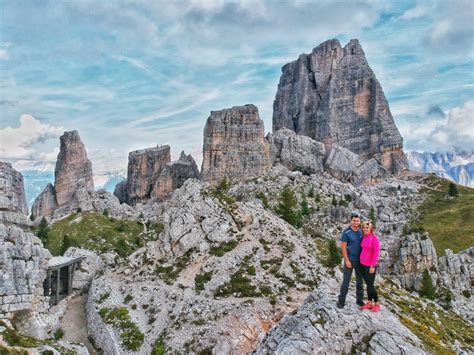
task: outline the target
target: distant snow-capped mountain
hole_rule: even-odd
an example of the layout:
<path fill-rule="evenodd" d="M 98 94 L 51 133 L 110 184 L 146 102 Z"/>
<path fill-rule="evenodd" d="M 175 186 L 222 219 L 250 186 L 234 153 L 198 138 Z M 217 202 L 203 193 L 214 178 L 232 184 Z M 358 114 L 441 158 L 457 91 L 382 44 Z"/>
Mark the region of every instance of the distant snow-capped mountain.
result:
<path fill-rule="evenodd" d="M 462 185 L 474 188 L 474 152 L 461 151 L 451 152 L 437 152 L 433 153 L 429 152 L 422 152 L 410 151 L 406 153 L 410 169 L 416 171 L 427 173 L 434 173 L 439 176 L 443 177 Z"/>

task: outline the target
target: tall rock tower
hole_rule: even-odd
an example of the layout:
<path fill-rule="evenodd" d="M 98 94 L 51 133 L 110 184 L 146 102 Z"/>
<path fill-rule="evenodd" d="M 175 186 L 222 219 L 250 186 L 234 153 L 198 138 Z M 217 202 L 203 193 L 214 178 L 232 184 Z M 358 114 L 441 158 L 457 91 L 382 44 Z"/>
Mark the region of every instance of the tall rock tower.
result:
<path fill-rule="evenodd" d="M 302 54 L 296 61 L 286 64 L 283 68 L 274 102 L 273 123 L 273 131 L 286 128 L 324 143 L 328 149 L 333 143 L 346 148 L 357 154 L 364 160 L 375 158 L 389 173 L 398 173 L 409 168 L 403 152 L 403 140 L 394 122 L 386 99 L 380 84 L 369 66 L 362 48 L 357 40 L 353 39 L 343 48 L 338 40 L 332 39 L 321 44 L 313 50 L 311 54 Z"/>
<path fill-rule="evenodd" d="M 217 111 L 212 111 L 210 116 L 207 120 L 204 130 L 203 159 L 201 173 L 202 179 L 213 185 L 217 185 L 225 178 L 234 181 L 243 181 L 261 176 L 271 168 L 270 155 L 270 147 L 264 136 L 264 125 L 259 116 L 257 107 L 253 105 L 243 105 Z"/>
<path fill-rule="evenodd" d="M 32 213 L 35 218 L 46 216 L 51 216 L 56 209 L 63 206 L 75 204 L 76 194 L 86 194 L 94 191 L 92 164 L 88 158 L 85 147 L 78 133 L 75 129 L 74 131 L 66 131 L 60 138 L 60 151 L 57 158 L 55 170 L 55 182 L 54 186 L 49 183 L 46 187 L 35 200 L 32 207 Z"/>

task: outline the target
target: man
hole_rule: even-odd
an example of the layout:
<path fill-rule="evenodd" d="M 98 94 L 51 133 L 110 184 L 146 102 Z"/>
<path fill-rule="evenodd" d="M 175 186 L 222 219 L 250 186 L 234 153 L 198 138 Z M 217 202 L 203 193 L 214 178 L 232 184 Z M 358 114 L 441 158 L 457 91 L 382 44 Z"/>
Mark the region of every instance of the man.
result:
<path fill-rule="evenodd" d="M 361 220 L 359 215 L 355 213 L 352 213 L 351 218 L 351 226 L 343 231 L 340 239 L 341 243 L 342 253 L 344 258 L 343 277 L 343 281 L 340 290 L 337 306 L 339 308 L 343 308 L 345 304 L 345 301 L 352 275 L 352 271 L 355 270 L 356 282 L 356 296 L 358 306 L 364 306 L 363 297 L 363 277 L 359 262 L 359 258 L 361 251 L 362 232 L 360 228 Z"/>

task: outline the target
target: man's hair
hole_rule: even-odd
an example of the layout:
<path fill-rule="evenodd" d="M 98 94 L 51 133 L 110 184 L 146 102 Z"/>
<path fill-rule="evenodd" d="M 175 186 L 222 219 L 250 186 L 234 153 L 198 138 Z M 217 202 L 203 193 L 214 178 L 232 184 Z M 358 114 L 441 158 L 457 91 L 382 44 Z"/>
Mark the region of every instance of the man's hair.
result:
<path fill-rule="evenodd" d="M 354 218 L 360 218 L 360 215 L 357 213 L 353 212 L 352 214 L 351 212 L 351 220 Z"/>

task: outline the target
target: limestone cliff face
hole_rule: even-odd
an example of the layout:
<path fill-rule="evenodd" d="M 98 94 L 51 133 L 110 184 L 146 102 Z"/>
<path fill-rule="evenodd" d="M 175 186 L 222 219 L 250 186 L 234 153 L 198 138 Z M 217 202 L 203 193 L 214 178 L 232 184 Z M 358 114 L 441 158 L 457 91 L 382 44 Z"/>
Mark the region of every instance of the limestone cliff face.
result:
<path fill-rule="evenodd" d="M 43 296 L 43 281 L 45 277 L 48 260 L 51 256 L 48 250 L 44 249 L 40 240 L 32 234 L 23 230 L 27 220 L 27 211 L 22 174 L 13 169 L 11 164 L 0 162 L 0 201 L 1 205 L 0 224 L 0 319 L 13 319 L 19 311 L 41 311 L 47 308 L 46 300 Z"/>
<path fill-rule="evenodd" d="M 27 222 L 25 217 L 28 212 L 26 201 L 24 186 L 24 182 L 22 174 L 14 169 L 10 163 L 0 162 L 0 220 L 12 222 L 12 223 L 23 224 Z"/>
<path fill-rule="evenodd" d="M 200 175 L 195 162 L 191 155 L 186 155 L 183 151 L 178 161 L 171 162 L 170 153 L 170 148 L 167 144 L 159 147 L 149 148 L 130 152 L 129 157 L 127 179 L 117 184 L 114 191 L 114 195 L 118 197 L 119 201 L 130 205 L 156 198 L 161 199 L 168 197 L 171 192 L 182 185 L 187 179 L 192 178 L 200 179 Z"/>
<path fill-rule="evenodd" d="M 170 151 L 170 146 L 165 145 L 158 147 L 150 148 L 133 151 L 129 153 L 129 160 L 127 174 L 127 179 L 124 187 L 125 195 L 125 202 L 132 205 L 147 200 L 151 198 L 154 185 L 159 176 L 167 163 L 171 162 Z"/>
<path fill-rule="evenodd" d="M 32 213 L 35 218 L 41 216 L 51 216 L 58 206 L 56 199 L 56 194 L 53 186 L 50 182 L 35 200 L 32 209 Z"/>
<path fill-rule="evenodd" d="M 215 185 L 219 184 L 225 177 L 232 181 L 242 181 L 259 177 L 269 170 L 271 166 L 270 157 L 270 147 L 264 136 L 264 125 L 259 116 L 257 107 L 253 105 L 243 105 L 217 111 L 212 111 L 210 116 L 207 120 L 204 130 L 203 159 L 201 174 L 203 180 Z"/>
<path fill-rule="evenodd" d="M 394 122 L 386 99 L 380 84 L 368 64 L 361 46 L 357 40 L 351 40 L 343 49 L 338 40 L 333 39 L 322 43 L 309 54 L 302 54 L 296 61 L 286 64 L 283 68 L 274 103 L 273 124 L 273 131 L 286 127 L 298 133 L 322 142 L 327 146 L 337 144 L 357 154 L 364 160 L 374 158 L 391 173 L 398 173 L 408 168 L 407 162 L 402 150 L 403 140 Z"/>
<path fill-rule="evenodd" d="M 92 167 L 92 162 L 88 159 L 86 149 L 78 133 L 75 129 L 74 131 L 66 131 L 60 138 L 60 151 L 57 158 L 55 170 L 55 185 L 48 184 L 39 196 L 35 200 L 32 207 L 32 214 L 36 219 L 44 216 L 48 217 L 52 216 L 55 210 L 62 207 L 68 207 L 79 206 L 89 199 L 89 195 L 94 192 L 94 187 Z"/>
<path fill-rule="evenodd" d="M 200 179 L 200 174 L 194 159 L 191 155 L 186 155 L 182 150 L 179 160 L 167 163 L 154 186 L 152 194 L 155 197 L 162 199 L 167 197 L 174 190 L 182 186 L 187 179 L 191 178 Z"/>
<path fill-rule="evenodd" d="M 77 130 L 66 132 L 60 137 L 60 151 L 57 158 L 55 173 L 55 190 L 57 203 L 59 207 L 66 205 L 71 201 L 75 193 L 79 189 L 84 189 L 90 192 L 94 192 L 94 186 L 91 161 L 87 157 L 85 147 L 81 140 L 78 132 Z"/>

